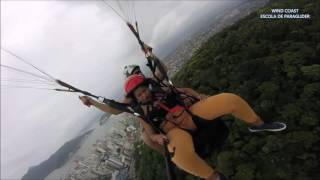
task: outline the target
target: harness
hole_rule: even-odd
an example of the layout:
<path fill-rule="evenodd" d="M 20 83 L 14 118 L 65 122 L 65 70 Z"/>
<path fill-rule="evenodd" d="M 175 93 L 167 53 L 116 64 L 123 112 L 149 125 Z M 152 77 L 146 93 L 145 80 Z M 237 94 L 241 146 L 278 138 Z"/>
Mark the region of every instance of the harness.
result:
<path fill-rule="evenodd" d="M 209 157 L 212 151 L 219 149 L 223 144 L 228 136 L 229 132 L 228 128 L 223 121 L 219 118 L 213 121 L 209 121 L 202 118 L 194 114 L 190 111 L 188 106 L 183 103 L 185 99 L 191 97 L 184 94 L 176 91 L 166 91 L 161 88 L 164 88 L 154 81 L 151 81 L 149 87 L 153 94 L 153 100 L 158 101 L 155 103 L 148 103 L 142 104 L 135 101 L 132 105 L 133 109 L 137 112 L 142 115 L 142 119 L 147 123 L 157 132 L 161 132 L 163 134 L 167 134 L 159 126 L 164 122 L 163 126 L 168 122 L 170 122 L 177 126 L 180 125 L 172 121 L 165 119 L 166 113 L 173 113 L 182 110 L 182 112 L 173 118 L 176 118 L 182 115 L 182 113 L 186 112 L 192 117 L 193 121 L 197 127 L 197 130 L 195 131 L 184 129 L 185 131 L 189 132 L 192 137 L 195 149 L 198 155 L 203 158 Z M 145 114 L 142 108 L 143 105 L 147 105 L 147 111 Z M 194 97 L 194 103 L 198 101 Z M 153 116 L 154 114 L 159 116 Z"/>
<path fill-rule="evenodd" d="M 161 84 L 151 79 L 146 79 L 146 81 L 152 94 L 153 98 L 152 102 L 144 103 L 139 103 L 135 100 L 131 105 L 131 107 L 142 115 L 142 119 L 149 124 L 155 129 L 159 130 L 161 122 L 166 122 L 164 123 L 170 122 L 177 126 L 180 125 L 175 122 L 164 118 L 169 113 L 174 113 L 180 111 L 182 112 L 177 115 L 173 115 L 173 118 L 177 118 L 181 116 L 185 112 L 192 114 L 189 110 L 190 105 L 187 105 L 183 102 L 188 98 L 194 103 L 199 100 L 194 97 L 186 94 L 179 91 L 173 86 L 165 86 L 165 87 Z M 146 113 L 144 113 L 142 106 L 146 106 Z M 164 132 L 161 130 L 162 134 Z"/>

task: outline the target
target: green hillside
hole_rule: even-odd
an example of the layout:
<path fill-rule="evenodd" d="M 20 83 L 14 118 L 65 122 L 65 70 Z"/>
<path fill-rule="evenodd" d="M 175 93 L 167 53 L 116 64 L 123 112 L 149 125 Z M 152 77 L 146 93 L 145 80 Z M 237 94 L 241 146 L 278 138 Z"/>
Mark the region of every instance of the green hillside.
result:
<path fill-rule="evenodd" d="M 212 37 L 198 49 L 173 78 L 174 83 L 179 87 L 190 87 L 202 93 L 213 95 L 223 92 L 230 92 L 235 93 L 247 100 L 265 121 L 284 121 L 289 127 L 282 133 L 249 133 L 246 125 L 229 117 L 225 118 L 230 129 L 230 134 L 226 143 L 219 152 L 215 153 L 206 161 L 231 178 L 239 180 L 262 179 L 302 179 L 320 179 L 320 145 L 320 127 L 319 123 L 320 111 L 320 22 L 320 1 L 312 0 L 290 0 L 286 1 L 278 1 L 251 14 L 237 23 Z M 162 157 L 143 146 L 136 150 L 136 172 L 139 180 L 165 179 L 164 166 Z M 309 13 L 312 19 L 260 19 L 259 14 L 270 13 L 272 8 L 298 8 L 300 14 Z M 178 172 L 182 179 L 196 179 L 198 178 Z"/>

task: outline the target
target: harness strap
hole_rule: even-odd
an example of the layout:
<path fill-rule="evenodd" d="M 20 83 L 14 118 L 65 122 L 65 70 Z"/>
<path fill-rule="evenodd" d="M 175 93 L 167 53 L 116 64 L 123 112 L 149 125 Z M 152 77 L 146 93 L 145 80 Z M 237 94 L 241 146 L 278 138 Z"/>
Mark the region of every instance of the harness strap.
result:
<path fill-rule="evenodd" d="M 162 89 L 164 87 L 163 85 L 158 82 L 151 79 L 148 79 L 148 83 L 152 86 L 159 87 L 156 92 L 154 98 L 157 98 L 158 102 L 155 104 L 157 105 L 161 108 L 168 112 L 173 113 L 182 110 L 182 112 L 178 115 L 172 117 L 176 118 L 180 117 L 184 112 L 185 111 L 191 115 L 191 117 L 195 117 L 193 115 L 183 101 L 180 96 L 182 95 L 187 96 L 182 99 L 190 98 L 192 100 L 197 101 L 198 99 L 185 93 L 181 92 L 173 86 L 171 84 L 169 87 L 170 92 L 171 93 L 173 93 L 175 97 L 179 96 L 179 98 L 176 98 L 177 105 L 176 105 L 172 108 L 167 107 L 166 105 L 160 102 L 161 98 L 161 94 L 165 94 L 169 92 Z M 149 115 L 152 110 L 151 108 L 152 108 L 153 103 L 148 102 L 148 103 L 141 104 L 143 103 L 136 103 L 136 108 L 133 109 L 139 109 L 139 114 L 143 114 L 143 119 L 149 124 L 150 124 L 155 131 L 165 134 L 162 129 L 155 124 L 152 120 Z M 163 126 L 168 122 L 170 122 L 177 126 L 179 126 L 180 125 L 175 122 L 171 121 L 162 117 L 165 123 L 164 122 Z M 147 110 L 146 115 L 143 111 L 141 105 L 147 105 Z"/>
<path fill-rule="evenodd" d="M 160 107 L 168 112 L 173 113 L 178 111 L 183 110 L 186 108 L 179 105 L 177 105 L 172 108 L 167 107 L 167 106 L 160 102 L 157 102 L 157 105 L 161 106 Z"/>

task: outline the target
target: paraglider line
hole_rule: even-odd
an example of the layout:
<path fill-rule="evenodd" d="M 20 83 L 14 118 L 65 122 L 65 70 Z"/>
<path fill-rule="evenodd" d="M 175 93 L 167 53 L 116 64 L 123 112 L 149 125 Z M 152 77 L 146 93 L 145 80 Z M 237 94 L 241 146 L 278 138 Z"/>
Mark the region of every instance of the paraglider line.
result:
<path fill-rule="evenodd" d="M 8 88 L 23 88 L 34 89 L 49 90 L 56 90 L 54 89 L 46 88 L 42 87 L 38 87 L 26 86 L 22 86 L 8 85 L 1 85 L 1 87 Z"/>
<path fill-rule="evenodd" d="M 106 5 L 114 11 L 123 21 L 127 22 L 127 20 L 118 12 L 109 4 L 104 0 L 102 0 L 105 4 Z"/>
<path fill-rule="evenodd" d="M 122 6 L 119 1 L 120 0 L 117 0 L 117 3 L 120 10 L 126 18 L 128 20 L 129 20 L 129 16 L 128 15 L 124 10 Z"/>
<path fill-rule="evenodd" d="M 41 83 L 48 83 L 49 85 L 49 82 L 47 81 L 45 81 L 41 79 L 5 79 L 1 78 L 1 81 L 16 82 L 26 82 Z"/>
<path fill-rule="evenodd" d="M 45 76 L 38 75 L 24 70 L 13 67 L 6 65 L 0 64 L 0 66 L 8 69 L 23 73 L 31 75 L 42 79 L 46 80 L 50 82 L 52 82 L 52 80 Z"/>
<path fill-rule="evenodd" d="M 33 80 L 29 81 L 19 80 L 11 80 L 1 79 L 1 82 L 12 82 L 20 84 L 18 83 L 22 84 L 25 83 L 36 84 L 51 85 L 56 85 L 58 84 L 48 82 L 40 81 Z"/>
<path fill-rule="evenodd" d="M 31 66 L 36 69 L 40 72 L 47 76 L 52 80 L 54 80 L 54 78 L 52 76 L 45 72 L 40 69 L 24 59 L 10 51 L 2 47 L 1 48 L 2 50 L 11 55 L 15 57 L 25 63 Z"/>

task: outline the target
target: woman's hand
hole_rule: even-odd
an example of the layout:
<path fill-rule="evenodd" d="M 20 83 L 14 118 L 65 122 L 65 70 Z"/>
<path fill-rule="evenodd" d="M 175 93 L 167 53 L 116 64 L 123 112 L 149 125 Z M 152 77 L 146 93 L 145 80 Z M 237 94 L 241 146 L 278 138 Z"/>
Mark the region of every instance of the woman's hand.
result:
<path fill-rule="evenodd" d="M 145 54 L 150 53 L 152 52 L 152 48 L 148 45 L 144 43 L 143 44 L 143 48 L 140 49 L 145 53 Z"/>
<path fill-rule="evenodd" d="M 152 141 L 153 141 L 161 145 L 163 145 L 165 141 L 168 141 L 168 139 L 165 135 L 161 134 L 153 134 L 155 135 L 151 135 L 151 137 L 150 137 Z"/>
<path fill-rule="evenodd" d="M 95 101 L 93 99 L 87 96 L 79 96 L 79 98 L 82 102 L 83 104 L 89 107 L 92 105 L 93 105 L 93 101 Z"/>

